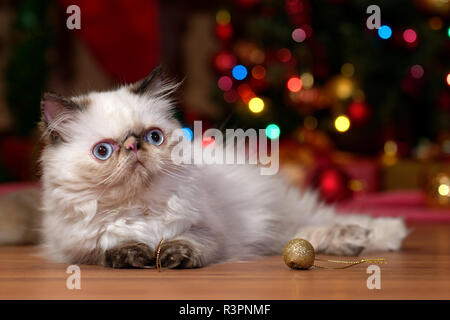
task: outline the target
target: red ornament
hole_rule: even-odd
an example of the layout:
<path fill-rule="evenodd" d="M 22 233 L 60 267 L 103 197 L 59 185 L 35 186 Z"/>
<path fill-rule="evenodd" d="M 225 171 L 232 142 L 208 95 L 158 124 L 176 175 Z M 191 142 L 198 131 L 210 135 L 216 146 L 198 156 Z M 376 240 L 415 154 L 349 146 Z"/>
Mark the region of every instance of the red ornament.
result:
<path fill-rule="evenodd" d="M 366 103 L 362 102 L 358 102 L 354 101 L 350 105 L 348 109 L 348 114 L 350 117 L 352 121 L 352 123 L 357 124 L 357 125 L 366 123 L 370 116 L 370 109 Z"/>
<path fill-rule="evenodd" d="M 313 178 L 314 185 L 319 191 L 322 199 L 329 203 L 339 201 L 346 199 L 351 196 L 352 192 L 348 186 L 350 179 L 343 171 L 337 168 L 333 167 L 329 167 L 324 170 L 318 170 L 318 174 L 317 172 L 314 180 Z"/>

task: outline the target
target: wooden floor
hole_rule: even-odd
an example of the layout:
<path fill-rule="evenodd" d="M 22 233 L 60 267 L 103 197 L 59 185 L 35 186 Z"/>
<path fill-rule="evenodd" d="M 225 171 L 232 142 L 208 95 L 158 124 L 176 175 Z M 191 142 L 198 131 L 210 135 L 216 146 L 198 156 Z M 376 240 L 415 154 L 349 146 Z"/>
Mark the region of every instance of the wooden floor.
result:
<path fill-rule="evenodd" d="M 0 247 L 0 299 L 450 299 L 450 225 L 427 225 L 423 226 L 410 226 L 414 229 L 405 243 L 403 252 L 374 254 L 370 256 L 386 258 L 389 264 L 381 265 L 381 290 L 369 290 L 366 285 L 367 279 L 370 275 L 366 273 L 367 265 L 359 265 L 345 270 L 334 270 L 314 269 L 306 271 L 290 270 L 284 265 L 281 256 L 273 256 L 250 262 L 215 265 L 200 269 L 188 270 L 164 270 L 158 273 L 155 269 L 133 270 L 117 270 L 94 266 L 81 265 L 81 290 L 67 290 L 66 285 L 67 276 L 66 269 L 68 265 L 51 263 L 36 255 L 38 249 L 32 246 L 12 247 Z"/>

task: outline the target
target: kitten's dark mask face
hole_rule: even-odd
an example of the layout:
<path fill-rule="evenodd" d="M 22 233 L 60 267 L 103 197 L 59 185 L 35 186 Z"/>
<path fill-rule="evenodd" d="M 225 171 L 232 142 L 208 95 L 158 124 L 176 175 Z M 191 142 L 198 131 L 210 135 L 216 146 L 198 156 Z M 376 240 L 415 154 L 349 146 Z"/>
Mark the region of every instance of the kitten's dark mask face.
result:
<path fill-rule="evenodd" d="M 68 98 L 53 94 L 45 94 L 41 104 L 42 110 L 41 130 L 48 144 L 44 151 L 42 159 L 44 172 L 48 172 L 55 179 L 62 179 L 68 184 L 76 184 L 78 188 L 97 188 L 103 192 L 107 189 L 134 192 L 151 183 L 152 178 L 159 174 L 170 171 L 171 161 L 171 151 L 176 142 L 171 137 L 174 130 L 181 127 L 173 117 L 170 96 L 178 85 L 164 80 L 161 69 L 157 68 L 146 78 L 134 84 L 122 87 L 115 91 L 101 92 L 93 92 L 83 96 Z"/>

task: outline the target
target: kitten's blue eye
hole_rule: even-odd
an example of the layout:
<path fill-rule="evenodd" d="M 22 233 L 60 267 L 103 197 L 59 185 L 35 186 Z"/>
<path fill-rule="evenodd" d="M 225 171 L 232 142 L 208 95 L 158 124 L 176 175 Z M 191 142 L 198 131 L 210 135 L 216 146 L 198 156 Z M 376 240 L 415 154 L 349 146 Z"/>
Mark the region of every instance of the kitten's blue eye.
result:
<path fill-rule="evenodd" d="M 112 154 L 114 150 L 114 149 L 111 143 L 103 142 L 98 144 L 94 147 L 93 152 L 94 156 L 100 160 L 107 160 Z"/>
<path fill-rule="evenodd" d="M 150 129 L 146 134 L 144 138 L 146 142 L 150 143 L 157 146 L 161 145 L 163 143 L 164 139 L 163 133 L 158 129 Z"/>

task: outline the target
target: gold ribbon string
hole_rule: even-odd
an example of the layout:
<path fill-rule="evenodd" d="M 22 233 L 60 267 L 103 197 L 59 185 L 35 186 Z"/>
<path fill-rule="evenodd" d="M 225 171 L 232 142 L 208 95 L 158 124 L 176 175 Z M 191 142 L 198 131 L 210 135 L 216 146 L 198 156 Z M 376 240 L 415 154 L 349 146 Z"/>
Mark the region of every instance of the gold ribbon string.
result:
<path fill-rule="evenodd" d="M 364 263 L 387 264 L 385 263 L 387 263 L 384 258 L 374 259 L 368 258 L 355 261 L 334 260 L 328 259 L 323 259 L 318 258 L 314 259 L 317 261 L 326 262 L 338 263 L 343 264 L 347 264 L 346 266 L 334 267 L 329 267 L 321 266 L 314 264 L 314 267 L 326 269 L 343 269 L 348 268 L 352 266 Z"/>
<path fill-rule="evenodd" d="M 164 240 L 165 239 L 161 239 L 157 247 L 156 252 L 157 250 L 156 261 L 156 268 L 158 272 L 161 272 L 162 267 L 160 259 L 160 256 L 161 246 Z"/>

